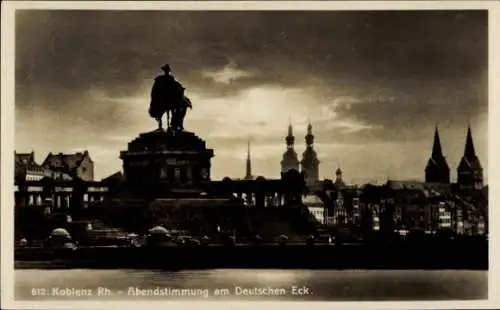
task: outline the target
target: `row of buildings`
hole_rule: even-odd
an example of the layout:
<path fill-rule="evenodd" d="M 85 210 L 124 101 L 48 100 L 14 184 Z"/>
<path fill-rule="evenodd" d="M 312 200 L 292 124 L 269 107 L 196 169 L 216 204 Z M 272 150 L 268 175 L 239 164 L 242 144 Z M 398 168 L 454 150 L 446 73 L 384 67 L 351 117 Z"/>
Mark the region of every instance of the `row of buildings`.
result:
<path fill-rule="evenodd" d="M 319 162 L 314 146 L 314 137 L 311 124 L 307 126 L 306 147 L 300 162 L 294 147 L 295 137 L 290 123 L 286 140 L 286 148 L 281 164 L 282 175 L 292 171 L 300 172 L 304 178 L 306 189 L 302 196 L 302 203 L 308 207 L 310 213 L 321 223 L 328 226 L 344 226 L 367 231 L 392 229 L 404 231 L 418 229 L 432 233 L 445 228 L 464 234 L 487 233 L 488 203 L 487 187 L 483 186 L 483 177 L 481 164 L 475 152 L 470 127 L 467 133 L 464 154 L 457 169 L 458 173 L 457 183 L 450 183 L 450 170 L 442 151 L 438 128 L 435 131 L 432 151 L 425 170 L 425 182 L 388 180 L 385 185 L 374 185 L 368 184 L 361 186 L 345 184 L 340 167 L 335 172 L 335 179 L 319 180 Z M 88 151 L 71 154 L 49 154 L 41 164 L 36 163 L 33 152 L 28 154 L 16 153 L 15 160 L 15 173 L 16 181 L 38 181 L 44 178 L 56 180 L 71 180 L 78 179 L 90 182 L 94 180 L 94 164 Z M 260 187 L 252 183 L 266 183 L 268 187 L 279 187 L 279 180 L 267 180 L 261 177 L 255 178 L 252 173 L 250 146 L 249 144 L 245 176 L 238 191 L 250 207 L 259 205 L 259 193 L 255 192 Z M 282 206 L 283 198 L 277 191 L 274 195 L 268 194 L 264 200 L 264 206 Z M 38 192 L 28 197 L 27 205 L 42 205 L 42 193 Z M 56 207 L 70 205 L 71 192 L 55 199 Z M 84 203 L 102 199 L 102 192 L 90 193 L 84 193 Z M 106 179 L 121 178 L 119 173 Z M 219 186 L 225 187 L 224 179 Z"/>
<path fill-rule="evenodd" d="M 90 156 L 89 152 L 86 150 L 83 152 L 79 152 L 72 154 L 62 154 L 64 153 L 55 154 L 49 153 L 42 164 L 38 164 L 35 159 L 35 153 L 15 153 L 15 168 L 14 172 L 16 181 L 38 181 L 44 178 L 49 178 L 55 180 L 71 180 L 77 177 L 85 181 L 94 181 L 94 163 Z"/>

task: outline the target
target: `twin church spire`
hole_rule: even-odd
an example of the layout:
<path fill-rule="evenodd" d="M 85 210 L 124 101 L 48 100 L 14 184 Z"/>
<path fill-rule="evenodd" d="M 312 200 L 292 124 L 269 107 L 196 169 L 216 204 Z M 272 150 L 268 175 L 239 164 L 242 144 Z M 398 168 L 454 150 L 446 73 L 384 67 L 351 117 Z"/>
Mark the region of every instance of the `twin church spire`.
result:
<path fill-rule="evenodd" d="M 293 169 L 300 172 L 300 167 L 305 176 L 306 182 L 311 183 L 315 182 L 319 180 L 319 161 L 315 150 L 314 149 L 314 137 L 311 123 L 308 124 L 307 133 L 305 137 L 306 149 L 303 153 L 303 159 L 299 162 L 297 153 L 294 148 L 295 140 L 291 123 L 289 121 L 288 129 L 288 133 L 285 139 L 286 145 L 287 147 L 285 152 L 281 161 L 281 172 L 284 173 Z M 251 163 L 250 141 L 248 141 L 247 148 L 246 170 L 244 179 L 249 180 L 253 179 Z"/>
<path fill-rule="evenodd" d="M 464 154 L 457 168 L 457 182 L 461 188 L 481 189 L 483 185 L 483 173 L 481 165 L 475 151 L 470 125 L 469 126 L 467 132 Z M 450 169 L 446 160 L 443 154 L 438 127 L 436 124 L 432 152 L 425 169 L 425 181 L 428 183 L 439 183 L 450 184 Z"/>
<path fill-rule="evenodd" d="M 468 159 L 469 161 L 474 159 L 477 158 L 477 155 L 476 155 L 471 132 L 470 126 L 469 125 L 466 139 L 466 143 L 464 153 L 464 157 Z"/>
<path fill-rule="evenodd" d="M 428 161 L 427 165 L 425 169 L 425 178 L 427 183 L 443 183 L 447 184 L 450 183 L 450 169 L 445 157 L 444 157 L 442 149 L 438 126 L 436 125 L 434 134 L 434 138 L 431 156 Z"/>
<path fill-rule="evenodd" d="M 437 124 L 435 128 L 435 129 L 433 145 L 432 154 L 432 158 L 444 157 L 443 155 L 440 138 L 439 134 L 439 130 Z"/>
<path fill-rule="evenodd" d="M 476 154 L 473 142 L 471 130 L 469 125 L 467 133 L 464 154 L 461 160 L 457 169 L 457 183 L 463 188 L 481 189 L 483 186 L 483 169 L 480 163 L 479 159 Z"/>
<path fill-rule="evenodd" d="M 309 121 L 307 128 L 307 133 L 305 137 L 306 148 L 302 155 L 301 165 L 301 169 L 304 174 L 307 185 L 311 185 L 319 181 L 319 165 L 320 161 L 318 159 L 316 151 L 314 149 L 314 136 L 312 132 L 312 126 Z"/>
<path fill-rule="evenodd" d="M 295 139 L 293 132 L 293 128 L 290 121 L 288 128 L 288 133 L 285 138 L 286 146 L 286 150 L 281 161 L 281 172 L 284 173 L 290 170 L 303 171 L 307 184 L 312 184 L 319 181 L 319 166 L 320 162 L 314 149 L 314 135 L 312 129 L 312 124 L 309 122 L 305 139 L 306 148 L 302 155 L 302 159 L 300 162 L 294 147 Z M 483 169 L 475 151 L 470 125 L 467 131 L 464 153 L 457 168 L 457 183 L 462 188 L 481 189 L 483 185 Z M 436 125 L 434 132 L 434 136 L 431 155 L 427 163 L 425 170 L 425 183 L 435 183 L 450 184 L 450 168 L 444 155 L 443 152 L 438 126 Z M 248 141 L 245 179 L 253 179 L 251 163 L 250 141 Z M 341 173 L 339 168 L 337 174 Z"/>
<path fill-rule="evenodd" d="M 288 129 L 288 134 L 285 138 L 287 148 L 284 154 L 281 163 L 281 172 L 284 173 L 293 169 L 297 171 L 301 170 L 304 173 L 306 182 L 310 184 L 319 180 L 319 165 L 320 161 L 318 160 L 316 152 L 314 149 L 314 136 L 312 130 L 312 125 L 309 121 L 307 128 L 307 133 L 305 137 L 306 149 L 302 155 L 302 160 L 299 162 L 297 154 L 294 148 L 295 136 L 294 138 L 291 122 L 289 122 Z"/>
<path fill-rule="evenodd" d="M 295 138 L 293 134 L 293 129 L 290 120 L 289 122 L 288 129 L 288 133 L 285 139 L 286 145 L 287 147 L 285 152 L 281 161 L 281 172 L 284 173 L 289 171 L 293 169 L 299 172 L 299 162 L 297 154 L 294 148 Z"/>

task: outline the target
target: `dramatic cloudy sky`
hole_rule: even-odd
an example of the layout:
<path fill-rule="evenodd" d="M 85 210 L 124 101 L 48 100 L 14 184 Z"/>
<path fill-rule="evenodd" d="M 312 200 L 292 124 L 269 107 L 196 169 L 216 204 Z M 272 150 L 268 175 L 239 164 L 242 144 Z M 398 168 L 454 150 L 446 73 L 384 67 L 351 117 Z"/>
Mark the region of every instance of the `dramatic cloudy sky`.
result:
<path fill-rule="evenodd" d="M 296 138 L 296 151 L 303 153 L 305 129 L 310 119 L 316 138 L 315 148 L 321 160 L 320 175 L 331 179 L 338 164 L 343 169 L 346 181 L 359 183 L 389 178 L 422 179 L 425 165 L 430 154 L 434 127 L 439 124 L 444 151 L 452 170 L 452 179 L 464 147 L 467 124 L 471 124 L 477 152 L 487 173 L 487 15 L 485 11 L 343 12 L 233 12 L 19 11 L 16 15 L 16 147 L 18 151 L 34 151 L 41 162 L 48 152 L 71 152 L 88 149 L 96 164 L 96 177 L 101 178 L 120 169 L 119 151 L 141 132 L 155 130 L 156 122 L 148 117 L 149 93 L 152 81 L 164 63 L 169 62 L 175 75 L 186 87 L 194 105 L 186 120 L 186 129 L 197 132 L 215 151 L 212 172 L 215 179 L 225 176 L 240 177 L 244 175 L 247 139 L 252 141 L 253 174 L 278 177 L 288 123 L 291 118 Z"/>

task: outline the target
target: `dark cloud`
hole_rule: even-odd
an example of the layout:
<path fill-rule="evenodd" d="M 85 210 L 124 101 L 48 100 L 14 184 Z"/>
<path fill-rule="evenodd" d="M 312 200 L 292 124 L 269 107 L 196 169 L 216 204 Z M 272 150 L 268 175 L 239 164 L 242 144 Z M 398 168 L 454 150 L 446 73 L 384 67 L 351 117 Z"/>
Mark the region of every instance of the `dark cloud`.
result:
<path fill-rule="evenodd" d="M 164 61 L 170 61 L 178 74 L 187 78 L 196 85 L 202 69 L 220 68 L 232 60 L 242 69 L 253 71 L 262 83 L 273 81 L 277 83 L 300 80 L 307 76 L 364 80 L 420 77 L 434 80 L 444 77 L 469 77 L 486 69 L 486 57 L 487 16 L 485 11 L 450 12 L 264 12 L 212 12 L 208 11 L 178 12 L 21 11 L 17 13 L 17 72 L 19 85 L 30 81 L 73 89 L 94 86 L 129 89 L 151 77 Z"/>
<path fill-rule="evenodd" d="M 379 129 L 377 133 L 386 139 L 405 139 L 418 137 L 425 129 L 438 123 L 442 125 L 464 127 L 476 116 L 487 113 L 487 100 L 486 83 L 479 94 L 476 90 L 477 86 L 471 79 L 462 80 L 458 79 L 448 83 L 439 83 L 432 81 L 409 81 L 404 85 L 391 89 L 388 94 L 381 97 L 362 98 L 359 102 L 345 104 L 341 103 L 332 108 L 340 118 L 350 118 Z M 408 91 L 411 87 L 413 92 Z"/>

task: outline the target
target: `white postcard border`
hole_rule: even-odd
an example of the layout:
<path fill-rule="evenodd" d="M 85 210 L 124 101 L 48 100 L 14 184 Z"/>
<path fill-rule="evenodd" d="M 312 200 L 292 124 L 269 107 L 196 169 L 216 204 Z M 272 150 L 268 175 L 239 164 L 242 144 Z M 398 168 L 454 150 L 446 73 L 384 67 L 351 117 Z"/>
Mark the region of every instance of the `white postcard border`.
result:
<path fill-rule="evenodd" d="M 15 36 L 14 12 L 18 9 L 118 10 L 312 10 L 414 10 L 485 9 L 489 10 L 489 172 L 489 220 L 490 240 L 489 247 L 490 267 L 488 279 L 489 299 L 477 301 L 422 301 L 400 302 L 313 302 L 316 309 L 480 309 L 492 309 L 500 307 L 500 282 L 497 264 L 499 260 L 497 246 L 500 232 L 496 227 L 500 211 L 495 206 L 500 205 L 500 166 L 496 150 L 500 150 L 500 140 L 496 134 L 500 132 L 500 108 L 494 104 L 500 99 L 498 92 L 500 88 L 500 62 L 495 55 L 500 55 L 500 47 L 498 38 L 500 33 L 500 2 L 496 1 L 315 1 L 174 1 L 170 2 L 124 1 L 3 1 L 1 13 L 1 48 L 2 52 L 1 73 L 1 159 L 1 273 L 2 279 L 1 292 L 2 308 L 13 309 L 95 309 L 110 308 L 115 309 L 155 308 L 166 307 L 180 309 L 214 308 L 248 309 L 256 307 L 275 308 L 297 308 L 310 307 L 312 302 L 219 302 L 211 301 L 197 302 L 185 301 L 181 302 L 153 301 L 91 301 L 35 301 L 31 302 L 14 300 L 13 240 L 13 208 L 14 204 L 13 189 L 14 134 L 15 124 L 14 112 Z"/>

